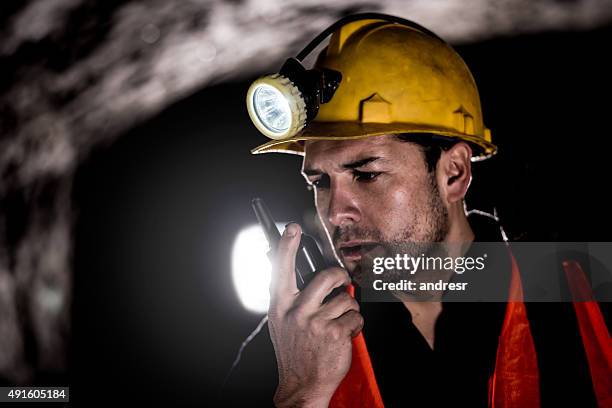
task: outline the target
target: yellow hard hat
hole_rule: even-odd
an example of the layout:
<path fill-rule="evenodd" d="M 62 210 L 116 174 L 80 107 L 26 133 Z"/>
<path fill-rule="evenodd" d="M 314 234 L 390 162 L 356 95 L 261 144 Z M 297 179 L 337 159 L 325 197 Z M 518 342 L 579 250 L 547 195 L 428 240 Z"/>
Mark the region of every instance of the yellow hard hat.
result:
<path fill-rule="evenodd" d="M 386 134 L 426 133 L 467 141 L 473 148 L 475 161 L 485 159 L 496 153 L 497 147 L 491 143 L 491 132 L 484 126 L 477 86 L 468 68 L 462 59 L 449 45 L 425 30 L 380 19 L 365 19 L 351 22 L 334 31 L 328 46 L 320 53 L 314 68 L 340 73 L 341 79 L 330 100 L 319 105 L 317 115 L 309 122 L 305 121 L 306 114 L 303 106 L 294 104 L 300 114 L 293 114 L 293 134 L 288 132 L 252 150 L 254 154 L 272 152 L 304 154 L 304 140 L 334 140 L 353 139 Z M 280 91 L 290 97 L 301 94 L 297 86 Z M 259 126 L 263 133 L 274 138 L 263 126 Z M 252 98 L 255 86 L 251 86 L 248 98 Z M 266 83 L 265 77 L 252 84 Z M 252 119 L 257 124 L 255 114 L 249 109 Z"/>

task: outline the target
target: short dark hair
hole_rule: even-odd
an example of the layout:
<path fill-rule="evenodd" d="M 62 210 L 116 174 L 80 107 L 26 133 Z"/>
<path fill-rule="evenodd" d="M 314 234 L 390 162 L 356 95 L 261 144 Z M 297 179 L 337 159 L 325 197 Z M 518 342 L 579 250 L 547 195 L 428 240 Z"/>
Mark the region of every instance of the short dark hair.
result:
<path fill-rule="evenodd" d="M 442 152 L 448 150 L 458 142 L 458 139 L 425 133 L 404 133 L 394 135 L 401 141 L 408 142 L 416 144 L 420 146 L 425 158 L 426 165 L 429 173 L 434 172 Z"/>

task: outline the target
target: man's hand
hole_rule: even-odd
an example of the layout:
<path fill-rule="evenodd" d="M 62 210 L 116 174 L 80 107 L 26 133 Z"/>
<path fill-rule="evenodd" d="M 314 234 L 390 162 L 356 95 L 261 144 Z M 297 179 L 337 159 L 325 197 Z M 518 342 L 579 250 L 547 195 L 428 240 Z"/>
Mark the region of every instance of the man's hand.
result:
<path fill-rule="evenodd" d="M 363 319 L 359 311 L 359 304 L 347 293 L 342 293 L 323 304 L 325 298 L 334 288 L 351 283 L 347 271 L 337 267 L 320 271 L 301 293 L 296 286 L 295 259 L 301 235 L 301 230 L 298 224 L 290 224 L 284 232 L 275 255 L 270 291 L 271 298 L 268 316 L 268 324 L 278 364 L 279 382 L 274 398 L 275 404 L 279 407 L 327 407 L 333 394 L 350 368 L 352 348 L 351 338 L 359 333 L 363 326 Z"/>

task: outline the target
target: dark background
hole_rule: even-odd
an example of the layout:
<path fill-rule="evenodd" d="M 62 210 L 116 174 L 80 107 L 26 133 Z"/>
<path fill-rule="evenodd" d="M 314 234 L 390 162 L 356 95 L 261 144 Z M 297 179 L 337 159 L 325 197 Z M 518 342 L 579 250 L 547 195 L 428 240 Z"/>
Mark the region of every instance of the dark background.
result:
<path fill-rule="evenodd" d="M 69 380 L 73 402 L 122 398 L 177 405 L 179 401 L 207 406 L 216 394 L 242 340 L 255 326 L 262 316 L 243 310 L 231 283 L 230 250 L 238 230 L 254 222 L 249 200 L 255 196 L 265 197 L 278 220 L 302 219 L 312 200 L 298 172 L 301 158 L 287 155 L 250 156 L 249 149 L 265 141 L 249 121 L 244 104 L 248 81 L 216 85 L 186 98 L 128 132 L 110 147 L 95 149 L 77 172 L 72 198 L 78 208 L 74 255 L 74 299 Z M 485 121 L 500 152 L 490 161 L 474 164 L 474 178 L 467 207 L 497 211 L 512 237 L 535 240 L 584 241 L 610 241 L 609 186 L 609 121 L 612 62 L 607 58 L 612 31 L 609 27 L 586 32 L 562 32 L 503 38 L 457 47 L 475 76 L 481 94 Z"/>

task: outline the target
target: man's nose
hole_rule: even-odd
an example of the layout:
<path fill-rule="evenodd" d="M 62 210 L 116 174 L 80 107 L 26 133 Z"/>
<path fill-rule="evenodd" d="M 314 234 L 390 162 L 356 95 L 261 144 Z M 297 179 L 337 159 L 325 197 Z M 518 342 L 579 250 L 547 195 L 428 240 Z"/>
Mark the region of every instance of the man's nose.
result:
<path fill-rule="evenodd" d="M 335 226 L 340 226 L 349 223 L 351 224 L 360 222 L 360 211 L 356 196 L 348 188 L 337 185 L 331 185 L 330 198 L 328 206 L 328 221 Z"/>

